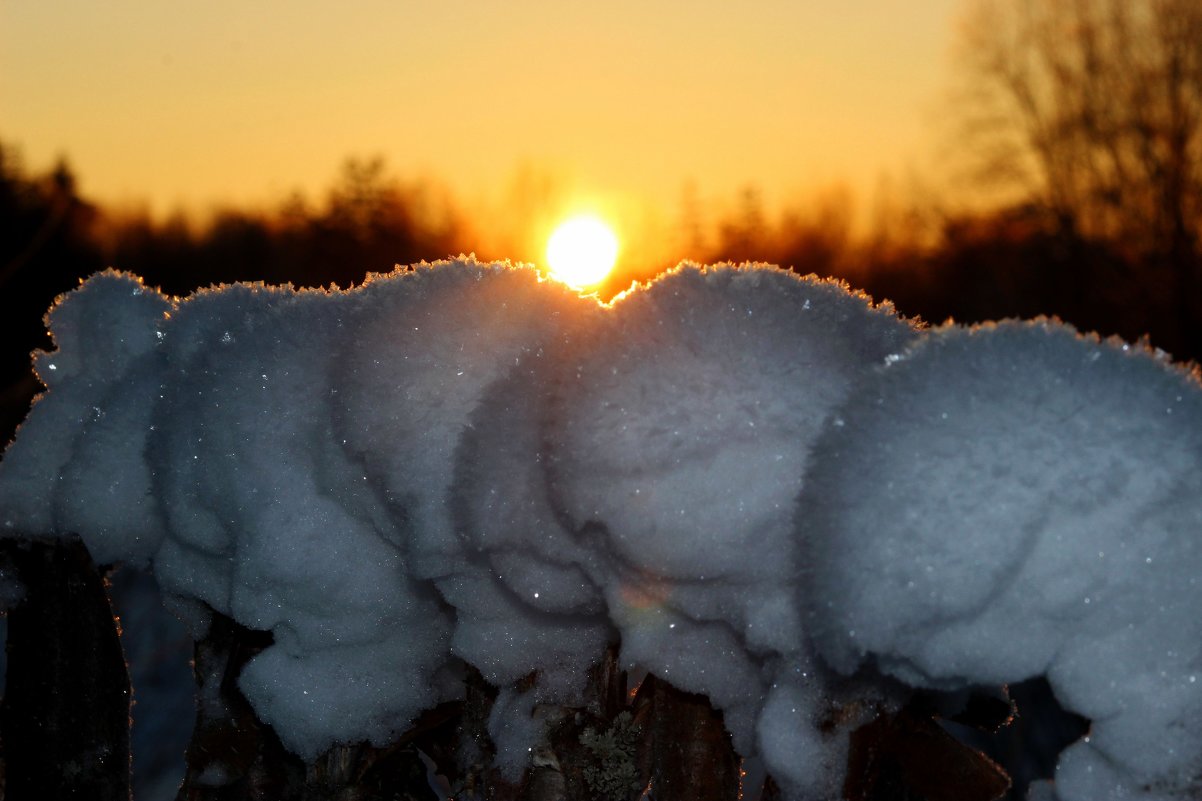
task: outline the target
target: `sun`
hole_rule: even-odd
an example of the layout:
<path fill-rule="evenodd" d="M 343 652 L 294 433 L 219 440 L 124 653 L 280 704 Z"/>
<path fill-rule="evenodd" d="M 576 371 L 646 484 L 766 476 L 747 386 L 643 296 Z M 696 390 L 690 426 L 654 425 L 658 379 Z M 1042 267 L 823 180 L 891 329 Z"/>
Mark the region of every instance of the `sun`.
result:
<path fill-rule="evenodd" d="M 546 258 L 553 277 L 577 289 L 589 287 L 599 283 L 607 276 L 614 266 L 618 251 L 618 241 L 611 228 L 595 216 L 577 216 L 566 220 L 557 227 L 549 238 L 546 249 Z"/>

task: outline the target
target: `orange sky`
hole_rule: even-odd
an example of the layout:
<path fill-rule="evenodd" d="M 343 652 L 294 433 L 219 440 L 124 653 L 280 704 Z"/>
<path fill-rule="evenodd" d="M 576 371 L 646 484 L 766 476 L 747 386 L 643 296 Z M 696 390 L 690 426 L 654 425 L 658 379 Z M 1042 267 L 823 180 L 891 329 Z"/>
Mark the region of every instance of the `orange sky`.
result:
<path fill-rule="evenodd" d="M 202 211 L 217 203 L 273 203 L 296 188 L 314 196 L 330 185 L 346 156 L 383 154 L 394 172 L 405 178 L 436 177 L 465 206 L 497 205 L 522 168 L 553 174 L 589 205 L 672 217 L 687 181 L 705 198 L 729 199 L 742 187 L 755 183 L 771 203 L 840 181 L 866 193 L 883 172 L 898 176 L 929 161 L 934 118 L 947 81 L 952 26 L 963 0 L 803 0 L 743 3 L 610 1 L 404 2 L 149 2 L 126 0 L 31 3 L 0 0 L 0 140 L 21 146 L 30 167 L 46 166 L 57 154 L 68 154 L 86 195 L 108 202 L 145 202 L 158 214 L 179 207 Z"/>

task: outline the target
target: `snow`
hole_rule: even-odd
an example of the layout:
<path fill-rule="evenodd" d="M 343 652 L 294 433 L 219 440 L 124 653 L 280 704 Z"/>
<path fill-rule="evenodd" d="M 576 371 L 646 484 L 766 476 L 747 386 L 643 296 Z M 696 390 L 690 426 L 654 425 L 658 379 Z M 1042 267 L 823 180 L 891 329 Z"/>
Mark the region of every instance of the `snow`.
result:
<path fill-rule="evenodd" d="M 490 712 L 487 727 L 488 733 L 496 748 L 494 763 L 504 778 L 515 783 L 519 781 L 525 768 L 529 765 L 534 745 L 544 736 L 545 724 L 536 713 L 536 697 L 532 691 L 521 692 L 511 687 L 505 687 L 499 693 Z"/>
<path fill-rule="evenodd" d="M 138 424 L 149 408 L 142 402 L 147 365 L 159 360 L 156 344 L 172 302 L 155 291 L 144 288 L 139 279 L 109 271 L 93 277 L 74 292 L 65 295 L 46 316 L 59 350 L 38 354 L 34 364 L 39 378 L 48 389 L 22 426 L 22 435 L 5 451 L 5 460 L 19 465 L 4 472 L 4 502 L 0 509 L 0 525 L 11 532 L 37 535 L 70 531 L 79 523 L 98 532 L 92 555 L 103 563 L 122 558 L 143 562 L 163 533 L 152 506 L 141 501 L 147 494 L 147 472 L 140 456 L 147 428 Z M 86 520 L 78 521 L 78 499 L 106 496 Z M 129 409 L 125 399 L 136 400 L 141 409 Z"/>
<path fill-rule="evenodd" d="M 1202 766 L 1202 606 L 1202 395 L 1195 377 L 1143 349 L 1079 336 L 1064 324 L 1041 320 L 935 330 L 876 373 L 845 405 L 816 448 L 799 507 L 799 531 L 808 551 L 810 577 L 801 585 L 812 631 L 823 657 L 847 672 L 867 661 L 912 685 L 947 688 L 1013 682 L 1045 674 L 1063 707 L 1093 720 L 1092 733 L 1062 754 L 1054 787 L 1059 799 L 1180 797 Z"/>
<path fill-rule="evenodd" d="M 811 710 L 821 708 L 823 701 L 812 685 L 781 683 L 770 693 L 757 722 L 757 732 L 762 748 L 761 758 L 778 776 L 790 779 L 789 788 L 805 797 L 820 798 L 839 798 L 841 793 L 842 768 L 846 761 L 846 743 L 833 746 L 807 718 Z"/>
<path fill-rule="evenodd" d="M 521 266 L 462 259 L 382 274 L 347 292 L 238 284 L 168 299 L 131 276 L 106 271 L 60 299 L 47 319 L 58 350 L 36 358 L 46 388 L 0 463 L 0 524 L 9 536 L 80 533 L 98 561 L 147 565 L 197 638 L 214 611 L 274 636 L 238 679 L 253 708 L 306 760 L 339 742 L 395 739 L 421 711 L 456 693 L 455 667 L 467 661 L 500 691 L 488 724 L 505 775 L 518 777 L 544 732 L 544 711 L 581 701 L 587 668 L 617 641 L 623 664 L 711 698 L 744 756 L 759 759 L 793 801 L 832 795 L 841 784 L 850 731 L 903 699 L 874 669 L 913 686 L 955 690 L 1046 675 L 1063 706 L 1095 721 L 1090 737 L 1064 752 L 1055 784 L 1038 791 L 1059 798 L 1167 798 L 1191 786 L 1202 750 L 1202 627 L 1197 533 L 1202 521 L 1202 395 L 1196 377 L 1141 349 L 1084 338 L 1052 320 L 924 331 L 840 284 L 757 265 L 682 266 L 603 305 Z"/>
<path fill-rule="evenodd" d="M 876 309 L 840 285 L 757 268 L 702 271 L 686 266 L 620 298 L 570 372 L 553 387 L 547 413 L 547 485 L 559 518 L 592 553 L 580 562 L 595 585 L 602 587 L 609 616 L 620 632 L 625 665 L 644 667 L 684 690 L 706 694 L 719 709 L 740 753 L 756 752 L 755 722 L 782 654 L 802 659 L 803 635 L 789 589 L 797 570 L 791 520 L 808 446 L 856 376 L 903 344 L 914 331 L 884 308 Z"/>
<path fill-rule="evenodd" d="M 916 334 L 887 307 L 876 308 L 841 285 L 754 266 L 704 270 L 687 264 L 619 297 L 605 315 L 591 315 L 581 334 L 562 338 L 527 356 L 486 397 L 465 443 L 456 496 L 464 536 L 520 604 L 554 616 L 575 615 L 586 624 L 562 664 L 561 676 L 581 675 L 581 659 L 600 652 L 605 621 L 595 619 L 601 609 L 620 636 L 622 658 L 627 666 L 647 668 L 684 690 L 705 694 L 719 708 L 740 752 L 756 751 L 755 720 L 782 655 L 801 657 L 805 642 L 790 588 L 797 570 L 792 519 L 809 445 L 856 378 Z"/>

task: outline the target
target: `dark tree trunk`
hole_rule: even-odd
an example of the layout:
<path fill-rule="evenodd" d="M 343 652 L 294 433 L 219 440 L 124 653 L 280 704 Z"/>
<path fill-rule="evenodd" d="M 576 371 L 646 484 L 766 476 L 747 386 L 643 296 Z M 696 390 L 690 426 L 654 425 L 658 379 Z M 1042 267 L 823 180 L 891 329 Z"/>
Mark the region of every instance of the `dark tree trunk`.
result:
<path fill-rule="evenodd" d="M 720 714 L 714 710 L 705 696 L 680 691 L 663 681 L 648 676 L 640 686 L 639 693 L 648 695 L 650 706 L 649 724 L 650 738 L 648 755 L 651 767 L 651 785 L 656 801 L 736 801 L 740 795 L 740 760 L 734 750 Z"/>
<path fill-rule="evenodd" d="M 849 801 L 996 801 L 1004 796 L 1010 788 L 1010 780 L 1004 771 L 977 751 L 966 746 L 950 735 L 928 715 L 905 709 L 895 715 L 882 715 L 853 732 L 848 760 L 848 773 L 842 796 Z"/>
<path fill-rule="evenodd" d="M 271 642 L 270 634 L 248 630 L 223 615 L 215 614 L 205 639 L 196 642 L 193 662 L 198 694 L 197 715 L 192 738 L 186 754 L 186 773 L 176 801 L 231 801 L 267 797 L 298 798 L 304 782 L 304 765 L 286 751 L 273 731 L 259 722 L 247 701 L 237 689 L 236 680 L 242 666 Z"/>
<path fill-rule="evenodd" d="M 25 598 L 8 613 L 7 674 L 4 699 L 0 709 L 0 733 L 4 746 L 5 778 L 3 797 L 9 801 L 45 801 L 49 799 L 86 799 L 90 801 L 129 801 L 129 715 L 130 685 L 118 632 L 103 580 L 81 540 L 49 541 L 0 539 L 0 546 L 25 587 Z"/>
<path fill-rule="evenodd" d="M 734 801 L 740 797 L 740 765 L 721 717 L 703 696 L 683 692 L 650 675 L 630 694 L 613 647 L 592 671 L 583 708 L 550 710 L 547 741 L 520 784 L 504 783 L 491 767 L 492 749 L 485 728 L 496 693 L 474 669 L 466 669 L 464 700 L 428 711 L 397 743 L 378 749 L 364 743 L 335 747 L 308 765 L 285 750 L 275 732 L 258 720 L 235 684 L 242 667 L 272 641 L 268 633 L 250 630 L 216 613 L 207 637 L 196 645 L 194 666 L 201 699 L 179 801 L 438 801 L 428 779 L 427 759 L 454 784 L 455 797 L 507 801 L 636 801 L 648 788 L 655 801 Z M 0 715 L 4 759 L 0 761 L 0 800 L 86 799 L 129 801 L 129 680 L 104 583 L 80 541 L 51 542 L 0 540 L 0 557 L 16 567 L 27 594 L 9 614 L 8 678 Z M 858 801 L 992 801 L 1005 793 L 1010 781 L 1000 769 L 950 736 L 920 707 L 877 718 L 853 734 L 844 798 Z M 778 801 L 779 789 L 769 778 L 763 787 L 763 801 Z"/>

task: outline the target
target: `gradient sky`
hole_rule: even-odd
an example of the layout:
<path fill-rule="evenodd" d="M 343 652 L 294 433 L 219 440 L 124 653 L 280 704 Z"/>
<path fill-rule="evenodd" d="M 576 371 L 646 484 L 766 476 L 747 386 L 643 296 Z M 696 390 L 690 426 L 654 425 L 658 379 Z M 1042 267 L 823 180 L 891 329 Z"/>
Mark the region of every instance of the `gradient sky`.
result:
<path fill-rule="evenodd" d="M 382 154 L 400 177 L 436 177 L 464 204 L 502 197 L 523 167 L 559 175 L 584 196 L 661 208 L 677 205 L 688 181 L 705 197 L 722 197 L 755 183 L 770 201 L 841 181 L 863 192 L 884 172 L 896 175 L 929 159 L 933 119 L 948 81 L 949 43 L 962 0 L 806 0 L 728 3 L 613 0 L 603 3 L 534 0 L 316 3 L 305 0 L 174 2 L 67 0 L 39 3 L 0 0 L 0 139 L 21 146 L 30 168 L 45 167 L 58 154 L 67 154 L 87 195 L 108 202 L 146 202 L 159 214 L 180 206 L 200 211 L 218 202 L 275 202 L 296 188 L 314 196 L 331 183 L 346 156 Z"/>

